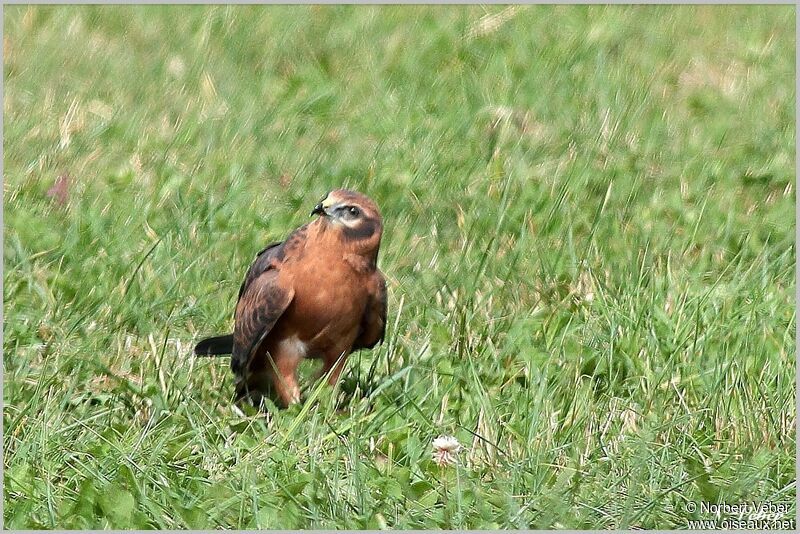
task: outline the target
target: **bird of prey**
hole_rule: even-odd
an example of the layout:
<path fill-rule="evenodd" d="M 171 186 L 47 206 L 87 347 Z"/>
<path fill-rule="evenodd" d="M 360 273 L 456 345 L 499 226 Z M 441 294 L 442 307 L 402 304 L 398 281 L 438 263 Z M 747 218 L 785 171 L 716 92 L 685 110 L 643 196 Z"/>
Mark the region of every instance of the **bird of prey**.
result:
<path fill-rule="evenodd" d="M 240 288 L 234 316 L 235 322 L 233 334 L 204 339 L 195 346 L 195 354 L 203 356 L 231 354 L 231 368 L 235 376 L 237 399 L 248 398 L 257 405 L 271 385 L 284 406 L 300 401 L 300 392 L 296 372 L 299 362 L 304 358 L 322 359 L 321 376 L 329 373 L 329 384 L 336 383 L 349 353 L 361 349 L 370 349 L 384 339 L 387 311 L 387 296 L 385 280 L 376 263 L 382 234 L 382 218 L 375 202 L 363 194 L 343 189 L 330 191 L 310 212 L 318 218 L 293 231 L 285 241 L 271 244 L 257 254 Z"/>

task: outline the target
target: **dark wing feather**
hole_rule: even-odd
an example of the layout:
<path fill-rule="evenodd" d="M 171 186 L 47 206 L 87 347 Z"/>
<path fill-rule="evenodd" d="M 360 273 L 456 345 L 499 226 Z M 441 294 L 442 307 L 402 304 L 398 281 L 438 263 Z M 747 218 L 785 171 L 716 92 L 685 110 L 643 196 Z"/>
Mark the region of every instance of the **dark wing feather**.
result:
<path fill-rule="evenodd" d="M 243 293 L 253 280 L 269 268 L 271 264 L 282 261 L 284 256 L 284 246 L 283 242 L 276 242 L 270 244 L 258 253 L 253 263 L 250 267 L 243 282 L 240 287 L 238 299 L 241 299 Z"/>
<path fill-rule="evenodd" d="M 235 321 L 231 367 L 236 375 L 242 375 L 257 348 L 289 305 L 294 295 L 293 289 L 285 284 L 280 276 L 280 265 L 284 252 L 282 243 L 275 243 L 260 252 L 249 270 L 241 287 L 235 313 Z"/>
<path fill-rule="evenodd" d="M 383 341 L 385 333 L 388 303 L 386 285 L 385 280 L 381 272 L 376 270 L 370 284 L 370 297 L 365 310 L 362 320 L 359 335 L 353 345 L 353 350 L 365 349 L 371 349 L 377 344 Z"/>
<path fill-rule="evenodd" d="M 257 276 L 269 268 L 273 261 L 280 261 L 283 257 L 283 242 L 276 242 L 269 245 L 258 253 L 245 278 L 240 287 L 238 298 L 240 300 L 245 289 Z M 227 334 L 227 335 L 212 337 L 201 340 L 194 348 L 194 353 L 199 356 L 224 355 L 232 354 L 233 350 L 233 334 Z"/>

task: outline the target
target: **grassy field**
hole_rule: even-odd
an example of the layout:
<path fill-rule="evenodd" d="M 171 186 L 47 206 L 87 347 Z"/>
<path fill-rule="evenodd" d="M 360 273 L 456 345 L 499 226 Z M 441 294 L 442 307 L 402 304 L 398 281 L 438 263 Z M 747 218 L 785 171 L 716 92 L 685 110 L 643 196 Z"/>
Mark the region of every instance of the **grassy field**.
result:
<path fill-rule="evenodd" d="M 3 516 L 6 528 L 685 528 L 689 519 L 709 519 L 694 503 L 790 502 L 784 520 L 795 517 L 795 7 L 422 7 L 5 7 L 4 155 Z M 261 414 L 234 408 L 227 359 L 194 359 L 190 347 L 201 337 L 230 330 L 237 289 L 256 251 L 308 220 L 308 212 L 326 191 L 344 185 L 375 197 L 387 221 L 379 264 L 387 276 L 390 296 L 388 337 L 381 347 L 353 355 L 337 391 L 304 380 L 305 405 Z M 463 446 L 457 467 L 441 468 L 431 460 L 433 438 L 453 434 Z"/>

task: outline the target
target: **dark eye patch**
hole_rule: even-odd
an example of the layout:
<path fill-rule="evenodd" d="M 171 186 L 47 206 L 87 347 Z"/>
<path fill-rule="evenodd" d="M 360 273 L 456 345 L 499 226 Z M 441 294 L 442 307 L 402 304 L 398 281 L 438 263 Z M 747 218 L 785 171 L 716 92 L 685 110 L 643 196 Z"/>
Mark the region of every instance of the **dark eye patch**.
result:
<path fill-rule="evenodd" d="M 356 240 L 367 239 L 373 236 L 378 229 L 378 228 L 375 222 L 368 219 L 364 219 L 359 224 L 354 227 L 345 226 L 343 234 L 348 240 Z"/>

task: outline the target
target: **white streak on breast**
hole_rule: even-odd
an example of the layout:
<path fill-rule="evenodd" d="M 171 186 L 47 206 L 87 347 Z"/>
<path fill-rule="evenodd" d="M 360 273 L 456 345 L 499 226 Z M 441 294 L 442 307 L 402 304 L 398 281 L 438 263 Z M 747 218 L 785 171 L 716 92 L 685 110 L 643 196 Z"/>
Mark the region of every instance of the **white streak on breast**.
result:
<path fill-rule="evenodd" d="M 293 336 L 283 340 L 279 344 L 279 349 L 281 353 L 287 356 L 299 358 L 305 357 L 307 353 L 307 345 L 301 341 L 297 336 Z"/>

